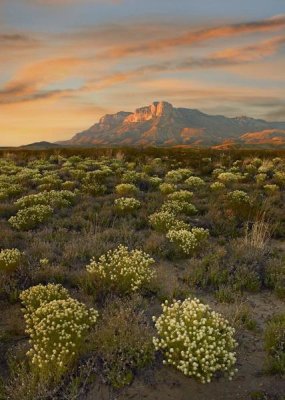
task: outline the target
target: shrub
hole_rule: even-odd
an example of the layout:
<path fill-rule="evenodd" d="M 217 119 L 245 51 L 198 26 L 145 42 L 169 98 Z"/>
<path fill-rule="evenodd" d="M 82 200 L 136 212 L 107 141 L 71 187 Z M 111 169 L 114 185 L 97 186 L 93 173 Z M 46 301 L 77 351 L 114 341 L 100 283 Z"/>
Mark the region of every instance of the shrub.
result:
<path fill-rule="evenodd" d="M 15 228 L 19 230 L 27 230 L 32 229 L 45 222 L 52 216 L 53 212 L 53 208 L 49 206 L 45 205 L 36 205 L 26 208 L 22 209 L 17 212 L 16 216 L 12 216 L 9 220 L 9 223 Z"/>
<path fill-rule="evenodd" d="M 153 333 L 145 316 L 137 307 L 134 300 L 120 300 L 116 299 L 108 304 L 96 329 L 92 338 L 92 346 L 96 351 L 103 363 L 103 372 L 108 382 L 114 387 L 119 388 L 131 383 L 135 371 L 149 364 L 154 358 L 154 349 L 152 341 Z"/>
<path fill-rule="evenodd" d="M 187 256 L 192 255 L 195 250 L 200 247 L 203 241 L 207 239 L 209 234 L 208 230 L 201 228 L 192 228 L 191 231 L 185 229 L 175 230 L 171 230 L 167 233 L 166 237 L 177 246 L 178 249 Z"/>
<path fill-rule="evenodd" d="M 38 205 L 44 205 L 49 206 L 53 208 L 57 208 L 68 207 L 72 205 L 74 201 L 76 196 L 73 192 L 66 190 L 58 191 L 53 190 L 49 191 L 45 191 L 41 193 L 28 195 L 21 198 L 17 200 L 15 204 L 21 209 Z"/>
<path fill-rule="evenodd" d="M 115 204 L 115 208 L 118 212 L 125 213 L 130 212 L 139 208 L 140 208 L 141 204 L 140 201 L 134 198 L 129 198 L 121 197 L 123 198 L 116 199 L 114 203 Z"/>
<path fill-rule="evenodd" d="M 197 213 L 197 210 L 195 206 L 187 201 L 171 200 L 167 200 L 162 206 L 161 210 L 164 211 L 175 214 L 180 214 L 193 215 Z"/>
<path fill-rule="evenodd" d="M 0 272 L 6 272 L 4 273 L 14 272 L 20 265 L 22 258 L 23 254 L 17 249 L 5 249 L 0 251 Z"/>
<path fill-rule="evenodd" d="M 98 196 L 102 195 L 107 191 L 107 187 L 106 186 L 96 182 L 91 182 L 93 183 L 84 183 L 81 188 L 82 191 L 92 196 Z"/>
<path fill-rule="evenodd" d="M 164 355 L 164 363 L 172 365 L 184 374 L 198 379 L 203 383 L 210 382 L 216 372 L 225 372 L 229 374 L 230 380 L 235 371 L 233 368 L 236 362 L 236 358 L 234 350 L 237 344 L 234 338 L 235 331 L 221 315 L 211 310 L 209 306 L 201 304 L 198 299 L 192 299 L 188 298 L 182 302 L 177 300 L 169 306 L 167 301 L 162 305 L 163 311 L 159 318 L 154 318 L 156 330 L 157 328 L 158 337 L 154 338 L 154 343 L 156 350 L 161 350 Z"/>
<path fill-rule="evenodd" d="M 124 183 L 117 185 L 115 188 L 116 193 L 120 195 L 121 196 L 127 196 L 134 195 L 138 193 L 138 190 L 136 186 L 132 184 L 128 183 Z"/>
<path fill-rule="evenodd" d="M 179 191 L 178 191 L 171 193 L 167 196 L 169 200 L 174 201 L 183 201 L 188 202 L 192 199 L 193 195 L 193 193 L 189 191 L 185 190 L 181 190 Z"/>
<path fill-rule="evenodd" d="M 87 309 L 85 305 L 71 298 L 63 300 L 54 300 L 42 305 L 30 314 L 25 314 L 26 332 L 31 338 L 31 348 L 27 354 L 31 359 L 32 365 L 43 380 L 56 380 L 62 376 L 79 353 L 85 337 L 90 327 L 96 322 L 98 314 L 96 310 L 92 309 Z"/>
<path fill-rule="evenodd" d="M 165 179 L 167 182 L 174 183 L 179 183 L 181 182 L 192 175 L 192 171 L 188 169 L 184 168 L 180 168 L 180 169 L 168 171 L 165 177 Z"/>
<path fill-rule="evenodd" d="M 205 186 L 205 184 L 204 180 L 198 177 L 192 176 L 185 181 L 185 183 L 189 188 L 194 189 L 198 189 L 204 186 Z"/>
<path fill-rule="evenodd" d="M 149 255 L 140 250 L 135 250 L 129 251 L 127 247 L 120 245 L 114 250 L 110 250 L 106 255 L 102 255 L 99 259 L 99 261 L 92 259 L 89 265 L 86 267 L 93 280 L 98 283 L 99 287 L 104 289 L 117 291 L 123 293 L 135 292 L 151 281 L 154 276 L 154 271 L 150 266 L 155 262 Z"/>
<path fill-rule="evenodd" d="M 242 177 L 241 176 L 240 174 L 237 174 L 229 172 L 223 172 L 219 174 L 217 178 L 222 182 L 225 184 L 235 183 L 236 182 L 240 181 Z"/>
<path fill-rule="evenodd" d="M 265 283 L 269 288 L 273 289 L 277 297 L 282 298 L 280 299 L 285 299 L 285 260 L 277 260 L 273 259 L 266 267 L 265 272 Z"/>
<path fill-rule="evenodd" d="M 164 233 L 168 232 L 170 230 L 183 229 L 187 229 L 188 225 L 184 222 L 178 219 L 177 218 L 174 214 L 169 211 L 165 210 L 167 211 L 160 211 L 150 215 L 149 220 L 150 224 L 154 230 Z"/>
<path fill-rule="evenodd" d="M 269 373 L 276 374 L 285 374 L 285 314 L 280 314 L 274 316 L 267 324 L 264 334 L 264 345 L 268 356 L 266 364 L 267 369 Z"/>
<path fill-rule="evenodd" d="M 264 185 L 263 188 L 264 189 L 266 193 L 271 194 L 273 194 L 279 191 L 279 186 L 275 184 L 266 184 L 268 185 Z"/>
<path fill-rule="evenodd" d="M 159 189 L 162 194 L 167 195 L 174 192 L 176 189 L 176 185 L 169 183 L 163 183 L 159 185 Z"/>
<path fill-rule="evenodd" d="M 30 314 L 36 311 L 40 307 L 54 300 L 65 300 L 70 297 L 68 291 L 64 287 L 59 284 L 49 284 L 45 286 L 41 284 L 31 287 L 26 290 L 21 292 L 20 297 L 22 302 L 25 307 L 25 312 Z"/>
<path fill-rule="evenodd" d="M 210 186 L 211 190 L 216 191 L 221 191 L 225 189 L 225 187 L 224 183 L 220 182 L 217 181 L 217 182 L 212 183 Z"/>

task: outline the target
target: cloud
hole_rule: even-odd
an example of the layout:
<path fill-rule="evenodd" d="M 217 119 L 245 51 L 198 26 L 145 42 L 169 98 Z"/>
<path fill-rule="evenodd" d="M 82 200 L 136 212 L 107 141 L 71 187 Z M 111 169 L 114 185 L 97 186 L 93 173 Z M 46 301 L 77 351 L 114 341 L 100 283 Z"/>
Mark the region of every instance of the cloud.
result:
<path fill-rule="evenodd" d="M 243 23 L 224 25 L 194 31 L 190 31 L 175 37 L 164 38 L 150 41 L 139 45 L 129 46 L 115 47 L 101 54 L 101 58 L 119 58 L 141 54 L 156 54 L 165 50 L 182 46 L 187 46 L 219 39 L 223 39 L 245 34 L 265 32 L 270 32 L 281 29 L 285 27 L 285 16 L 279 16 L 279 17 L 262 20 Z"/>

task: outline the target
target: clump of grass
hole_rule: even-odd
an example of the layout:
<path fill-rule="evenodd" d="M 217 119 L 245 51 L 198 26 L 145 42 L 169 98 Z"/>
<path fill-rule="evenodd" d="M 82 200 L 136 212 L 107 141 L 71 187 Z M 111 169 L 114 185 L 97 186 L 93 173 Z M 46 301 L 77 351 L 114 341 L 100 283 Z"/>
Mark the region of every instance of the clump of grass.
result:
<path fill-rule="evenodd" d="M 272 374 L 276 374 L 285 375 L 285 313 L 273 316 L 268 322 L 265 329 L 264 336 L 264 346 L 267 353 L 267 358 L 265 366 L 267 372 Z"/>

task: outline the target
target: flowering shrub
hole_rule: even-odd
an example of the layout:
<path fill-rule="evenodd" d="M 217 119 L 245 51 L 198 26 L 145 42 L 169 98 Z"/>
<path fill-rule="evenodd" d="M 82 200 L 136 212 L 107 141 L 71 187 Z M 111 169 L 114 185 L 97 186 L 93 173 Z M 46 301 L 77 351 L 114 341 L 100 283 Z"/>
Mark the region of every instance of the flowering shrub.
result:
<path fill-rule="evenodd" d="M 163 311 L 159 318 L 154 318 L 156 330 L 159 336 L 153 339 L 156 350 L 161 350 L 164 355 L 164 363 L 172 365 L 186 376 L 190 376 L 198 379 L 203 383 L 210 382 L 216 372 L 227 372 L 231 380 L 235 371 L 234 366 L 236 362 L 235 348 L 237 344 L 234 338 L 235 331 L 221 315 L 211 310 L 208 305 L 201 304 L 197 298 L 192 299 L 188 298 L 182 302 L 177 300 L 169 306 L 167 301 L 162 305 Z"/>
<path fill-rule="evenodd" d="M 179 191 L 178 191 L 171 193 L 167 196 L 169 200 L 180 201 L 184 201 L 189 202 L 192 198 L 194 193 L 186 190 L 181 190 Z"/>
<path fill-rule="evenodd" d="M 67 369 L 70 364 L 77 356 L 86 334 L 91 326 L 96 322 L 98 315 L 97 311 L 93 309 L 89 309 L 83 304 L 71 298 L 63 300 L 53 300 L 44 304 L 39 307 L 32 313 L 25 313 L 26 332 L 31 338 L 31 348 L 27 354 L 31 359 L 31 363 L 36 369 L 39 375 L 44 379 L 50 378 L 55 379 L 59 378 Z"/>
<path fill-rule="evenodd" d="M 165 233 L 169 231 L 170 230 L 183 229 L 187 229 L 188 225 L 184 222 L 178 219 L 177 218 L 174 214 L 169 211 L 165 210 L 167 211 L 160 211 L 150 215 L 149 220 L 150 224 L 156 231 Z"/>
<path fill-rule="evenodd" d="M 141 204 L 140 201 L 134 198 L 127 198 L 123 197 L 115 200 L 114 205 L 115 203 L 115 207 L 118 212 L 125 213 L 130 212 L 139 208 L 140 208 Z"/>
<path fill-rule="evenodd" d="M 124 183 L 117 185 L 115 188 L 116 193 L 122 196 L 125 196 L 137 194 L 138 190 L 136 186 L 132 184 L 128 183 Z"/>
<path fill-rule="evenodd" d="M 53 208 L 47 205 L 37 205 L 21 209 L 17 212 L 16 216 L 12 216 L 9 220 L 9 223 L 15 228 L 19 230 L 27 230 L 32 229 L 45 222 L 52 216 L 53 212 Z"/>
<path fill-rule="evenodd" d="M 91 182 L 93 183 L 84 183 L 81 188 L 83 192 L 87 193 L 93 196 L 98 196 L 102 195 L 107 191 L 107 187 L 106 186 L 96 182 Z"/>
<path fill-rule="evenodd" d="M 225 184 L 233 183 L 237 182 L 241 180 L 242 176 L 239 174 L 228 172 L 223 172 L 219 174 L 217 178 Z"/>
<path fill-rule="evenodd" d="M 225 187 L 224 183 L 220 182 L 217 181 L 217 182 L 212 183 L 210 186 L 211 190 L 216 191 L 221 191 L 225 189 Z"/>
<path fill-rule="evenodd" d="M 167 233 L 166 237 L 173 243 L 177 246 L 179 250 L 183 253 L 188 256 L 192 254 L 201 244 L 205 240 L 206 240 L 209 234 L 208 230 L 201 228 L 194 228 L 190 231 L 185 229 L 175 230 L 171 230 Z"/>
<path fill-rule="evenodd" d="M 151 281 L 154 276 L 154 271 L 150 266 L 155 262 L 149 255 L 140 250 L 135 250 L 129 251 L 127 247 L 120 245 L 114 250 L 107 251 L 107 254 L 101 256 L 98 261 L 92 259 L 90 264 L 86 267 L 88 272 L 91 274 L 92 278 L 100 284 L 100 287 L 116 290 L 123 293 L 134 292 L 141 288 L 143 286 Z"/>
<path fill-rule="evenodd" d="M 0 251 L 0 272 L 12 272 L 16 270 L 20 265 L 20 264 L 22 257 L 22 253 L 17 249 L 5 249 Z"/>
<path fill-rule="evenodd" d="M 278 192 L 279 190 L 279 186 L 275 184 L 266 184 L 268 185 L 264 185 L 263 188 L 268 194 L 272 194 Z"/>
<path fill-rule="evenodd" d="M 159 187 L 160 183 L 161 185 L 162 179 L 156 176 L 152 176 L 148 178 L 148 181 L 151 187 L 155 188 Z"/>
<path fill-rule="evenodd" d="M 162 194 L 167 195 L 174 192 L 176 189 L 176 185 L 169 183 L 163 183 L 159 185 L 159 189 Z"/>
<path fill-rule="evenodd" d="M 273 177 L 277 184 L 284 185 L 285 185 L 285 172 L 279 171 L 275 173 Z"/>
<path fill-rule="evenodd" d="M 247 206 L 251 205 L 251 200 L 247 193 L 241 190 L 235 190 L 235 191 L 228 193 L 227 197 L 230 204 L 233 207 Z"/>
<path fill-rule="evenodd" d="M 261 184 L 262 183 L 266 180 L 267 176 L 268 175 L 264 173 L 260 173 L 255 176 L 255 181 L 256 179 L 257 184 Z"/>
<path fill-rule="evenodd" d="M 171 200 L 165 202 L 162 206 L 162 211 L 166 211 L 175 214 L 180 214 L 193 215 L 197 213 L 197 210 L 195 206 L 187 201 Z"/>
<path fill-rule="evenodd" d="M 168 182 L 173 183 L 177 183 L 181 182 L 187 178 L 188 177 L 192 175 L 192 171 L 188 169 L 180 168 L 180 169 L 168 171 L 165 177 L 165 180 Z"/>
<path fill-rule="evenodd" d="M 68 292 L 62 285 L 58 284 L 49 284 L 45 286 L 41 284 L 32 287 L 20 293 L 20 298 L 22 302 L 25 307 L 25 313 L 32 313 L 36 311 L 39 307 L 50 302 L 54 300 L 65 300 L 70 297 Z"/>
<path fill-rule="evenodd" d="M 189 188 L 194 189 L 198 189 L 204 186 L 205 184 L 204 180 L 198 177 L 192 176 L 185 181 L 185 183 Z"/>
<path fill-rule="evenodd" d="M 37 194 L 33 194 L 25 196 L 17 200 L 15 204 L 20 208 L 24 208 L 31 207 L 37 205 L 48 205 L 53 208 L 70 207 L 74 201 L 76 196 L 73 192 L 66 190 L 58 191 L 52 190 L 50 191 L 45 191 Z"/>
<path fill-rule="evenodd" d="M 12 184 L 8 185 L 8 184 L 5 185 L 1 184 L 0 187 L 0 201 L 5 200 L 9 198 L 14 197 L 22 193 L 23 189 L 23 188 L 21 185 L 17 184 Z"/>

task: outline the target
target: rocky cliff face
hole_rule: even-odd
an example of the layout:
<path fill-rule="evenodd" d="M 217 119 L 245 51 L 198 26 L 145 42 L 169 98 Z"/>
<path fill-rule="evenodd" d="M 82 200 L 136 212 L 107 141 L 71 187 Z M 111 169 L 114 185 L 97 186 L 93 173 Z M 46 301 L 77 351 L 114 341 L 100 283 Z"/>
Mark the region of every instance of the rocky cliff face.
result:
<path fill-rule="evenodd" d="M 169 102 L 155 102 L 148 106 L 136 109 L 134 113 L 128 112 L 119 112 L 115 114 L 108 114 L 103 117 L 95 124 L 88 129 L 75 135 L 72 139 L 60 144 L 75 145 L 130 146 L 211 146 L 215 147 L 239 144 L 263 144 L 285 146 L 285 122 L 268 122 L 263 120 L 244 117 L 229 118 L 222 116 L 214 116 L 203 113 L 197 110 L 173 107 Z"/>

